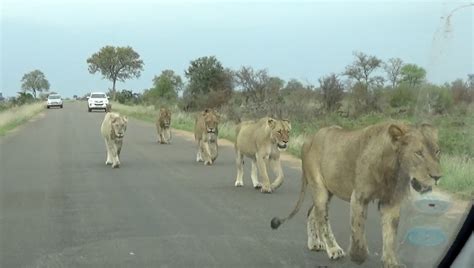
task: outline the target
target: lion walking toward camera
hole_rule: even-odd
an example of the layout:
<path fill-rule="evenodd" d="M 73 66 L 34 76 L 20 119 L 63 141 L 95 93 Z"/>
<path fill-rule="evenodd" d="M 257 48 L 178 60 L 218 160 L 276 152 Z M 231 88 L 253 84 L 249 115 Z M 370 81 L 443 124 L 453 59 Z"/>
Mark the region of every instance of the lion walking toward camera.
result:
<path fill-rule="evenodd" d="M 105 141 L 107 153 L 106 165 L 112 165 L 112 168 L 118 168 L 120 165 L 120 161 L 119 159 L 122 147 L 123 140 L 127 125 L 128 120 L 126 116 L 123 116 L 117 113 L 110 112 L 106 114 L 101 126 L 101 133 Z"/>
<path fill-rule="evenodd" d="M 286 219 L 273 218 L 270 226 L 274 229 L 297 213 L 303 201 L 305 191 L 308 185 L 313 198 L 313 205 L 310 209 L 307 222 L 308 246 L 310 250 L 325 250 L 331 260 L 343 257 L 345 253 L 335 240 L 328 218 L 328 208 L 331 197 L 336 196 L 350 203 L 350 222 L 352 233 L 350 239 L 349 253 L 351 260 L 359 264 L 363 263 L 369 255 L 365 232 L 368 202 L 378 199 L 381 215 L 383 243 L 382 261 L 384 267 L 402 267 L 396 254 L 397 232 L 399 222 L 401 201 L 408 195 L 410 186 L 419 193 L 428 192 L 439 180 L 441 176 L 437 130 L 429 124 L 414 126 L 398 122 L 391 122 L 370 126 L 360 130 L 348 131 L 336 126 L 320 129 L 317 133 L 304 143 L 302 150 L 302 187 L 297 205 Z"/>
<path fill-rule="evenodd" d="M 198 144 L 198 149 L 196 159 L 197 162 L 204 162 L 205 165 L 212 165 L 217 158 L 218 154 L 218 130 L 219 118 L 216 112 L 210 109 L 206 109 L 198 115 L 195 121 L 195 126 L 194 133 L 195 139 Z"/>
<path fill-rule="evenodd" d="M 291 128 L 290 122 L 286 120 L 276 120 L 267 116 L 257 121 L 244 121 L 237 125 L 236 130 L 236 140 L 235 145 L 237 174 L 235 182 L 235 186 L 239 187 L 243 185 L 243 172 L 244 156 L 248 157 L 252 160 L 251 177 L 254 188 L 259 189 L 265 193 L 270 193 L 279 187 L 283 182 L 284 176 L 280 160 L 280 151 L 288 149 L 289 135 Z M 269 165 L 276 177 L 275 181 L 271 185 L 267 170 L 267 165 Z M 263 184 L 259 181 L 258 176 L 262 180 Z"/>
<path fill-rule="evenodd" d="M 159 115 L 156 121 L 157 137 L 157 142 L 161 144 L 169 144 L 171 141 L 171 115 L 172 115 L 171 111 L 167 108 L 160 108 Z"/>

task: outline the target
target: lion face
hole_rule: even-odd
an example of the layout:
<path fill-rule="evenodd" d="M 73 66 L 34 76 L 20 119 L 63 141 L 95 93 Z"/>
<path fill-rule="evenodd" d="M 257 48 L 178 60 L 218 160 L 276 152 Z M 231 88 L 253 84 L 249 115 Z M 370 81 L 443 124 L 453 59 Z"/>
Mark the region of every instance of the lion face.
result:
<path fill-rule="evenodd" d="M 401 172 L 410 179 L 410 183 L 414 190 L 420 193 L 424 193 L 430 191 L 433 185 L 437 184 L 442 175 L 440 165 L 440 154 L 437 131 L 433 126 L 424 123 L 421 127 L 413 128 L 405 131 L 393 125 L 390 127 L 389 131 L 394 139 L 399 141 L 399 161 Z"/>
<path fill-rule="evenodd" d="M 167 109 L 163 108 L 161 108 L 160 111 L 160 119 L 159 119 L 161 124 L 163 128 L 168 128 L 170 127 L 171 119 L 171 111 Z"/>
<path fill-rule="evenodd" d="M 268 120 L 268 124 L 271 130 L 271 137 L 273 142 L 276 143 L 278 150 L 283 151 L 287 149 L 289 140 L 289 136 L 291 128 L 291 123 L 287 120 L 276 120 L 271 118 Z"/>
<path fill-rule="evenodd" d="M 127 124 L 128 120 L 126 116 L 121 116 L 119 117 L 114 117 L 112 120 L 112 130 L 116 137 L 121 138 L 123 138 L 127 127 Z"/>
<path fill-rule="evenodd" d="M 205 125 L 206 130 L 208 134 L 213 134 L 217 135 L 218 131 L 218 127 L 219 119 L 216 113 L 215 112 L 208 109 L 206 109 L 203 113 Z"/>

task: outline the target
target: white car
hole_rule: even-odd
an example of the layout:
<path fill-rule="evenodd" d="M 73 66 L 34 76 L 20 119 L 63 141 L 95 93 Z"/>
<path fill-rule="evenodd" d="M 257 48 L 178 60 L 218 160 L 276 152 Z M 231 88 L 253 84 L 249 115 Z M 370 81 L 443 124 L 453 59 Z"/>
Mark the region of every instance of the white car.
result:
<path fill-rule="evenodd" d="M 63 108 L 63 101 L 60 95 L 56 94 L 52 94 L 48 96 L 47 101 L 47 109 L 49 109 L 51 107 L 58 107 Z"/>
<path fill-rule="evenodd" d="M 108 107 L 109 105 L 109 101 L 108 97 L 105 93 L 101 92 L 94 92 L 90 94 L 88 98 L 88 112 L 90 112 L 94 109 L 99 109 L 103 110 L 107 112 Z"/>

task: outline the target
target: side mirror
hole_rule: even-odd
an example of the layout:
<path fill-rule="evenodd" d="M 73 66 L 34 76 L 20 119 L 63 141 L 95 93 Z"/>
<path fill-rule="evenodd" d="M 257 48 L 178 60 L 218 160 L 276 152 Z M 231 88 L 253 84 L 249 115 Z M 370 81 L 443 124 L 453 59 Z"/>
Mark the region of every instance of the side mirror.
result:
<path fill-rule="evenodd" d="M 91 97 L 89 96 L 85 97 L 88 99 Z"/>

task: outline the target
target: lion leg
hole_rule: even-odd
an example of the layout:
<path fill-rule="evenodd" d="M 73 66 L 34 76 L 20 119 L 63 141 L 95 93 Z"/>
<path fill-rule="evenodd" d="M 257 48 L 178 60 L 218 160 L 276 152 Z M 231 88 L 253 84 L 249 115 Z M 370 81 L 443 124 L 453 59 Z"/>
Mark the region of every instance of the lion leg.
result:
<path fill-rule="evenodd" d="M 308 214 L 307 223 L 307 230 L 308 240 L 307 245 L 309 249 L 309 250 L 316 251 L 321 251 L 326 249 L 325 245 L 321 240 L 319 236 L 319 226 L 317 225 L 316 214 L 316 210 L 314 206 L 314 204 L 310 209 Z"/>
<path fill-rule="evenodd" d="M 213 162 L 211 156 L 211 152 L 209 147 L 209 143 L 207 142 L 203 142 L 204 147 L 203 149 L 203 153 L 204 165 L 212 165 Z"/>
<path fill-rule="evenodd" d="M 255 189 L 260 189 L 262 186 L 258 179 L 258 173 L 257 164 L 255 159 L 252 159 L 251 166 L 251 177 L 253 185 Z"/>
<path fill-rule="evenodd" d="M 314 178 L 308 178 L 313 195 L 313 200 L 315 211 L 316 230 L 319 230 L 318 234 L 319 234 L 320 239 L 325 245 L 327 254 L 330 259 L 335 260 L 341 258 L 345 256 L 343 249 L 339 246 L 332 232 L 331 227 L 329 223 L 328 211 L 328 207 L 331 195 L 325 187 L 318 173 Z"/>
<path fill-rule="evenodd" d="M 235 184 L 236 187 L 240 187 L 243 186 L 243 166 L 244 162 L 243 160 L 243 156 L 240 151 L 236 150 L 236 161 L 237 173 L 236 177 Z"/>
<path fill-rule="evenodd" d="M 282 185 L 284 176 L 282 166 L 281 168 L 281 163 L 279 158 L 277 159 L 270 159 L 269 164 L 273 172 L 276 176 L 276 178 L 274 182 L 273 182 L 271 186 L 274 191 Z"/>
<path fill-rule="evenodd" d="M 160 136 L 161 144 L 163 144 L 167 143 L 165 138 L 164 131 L 163 129 L 160 133 Z"/>
<path fill-rule="evenodd" d="M 157 124 L 157 143 L 161 143 L 162 139 L 161 141 L 161 135 L 160 134 L 161 130 L 160 132 L 160 128 Z"/>
<path fill-rule="evenodd" d="M 117 152 L 117 158 L 121 157 L 120 156 L 121 151 L 123 142 L 123 140 L 120 140 L 116 142 Z"/>
<path fill-rule="evenodd" d="M 203 160 L 202 156 L 202 152 L 201 141 L 198 141 L 198 146 L 197 151 L 196 162 L 202 162 Z"/>
<path fill-rule="evenodd" d="M 112 143 L 110 147 L 111 151 L 112 163 L 112 168 L 118 168 L 120 166 L 120 162 L 117 154 L 118 150 L 117 145 L 114 143 Z"/>
<path fill-rule="evenodd" d="M 365 223 L 367 215 L 367 209 L 368 203 L 360 194 L 355 191 L 352 192 L 350 203 L 350 207 L 351 211 L 350 215 L 351 221 L 351 230 L 352 230 L 349 249 L 351 260 L 359 264 L 364 262 L 368 256 L 369 252 L 368 250 L 365 232 Z"/>
<path fill-rule="evenodd" d="M 271 193 L 272 191 L 269 178 L 268 175 L 266 165 L 266 159 L 269 157 L 262 154 L 257 153 L 256 155 L 256 159 L 257 167 L 259 171 L 259 177 L 263 180 L 263 184 L 260 190 L 263 193 Z"/>
<path fill-rule="evenodd" d="M 172 138 L 171 134 L 171 130 L 169 127 L 166 131 L 167 135 L 166 143 L 169 144 L 171 143 L 171 138 Z"/>
<path fill-rule="evenodd" d="M 380 203 L 381 220 L 382 224 L 383 248 L 382 260 L 384 268 L 393 267 L 405 267 L 399 263 L 398 258 L 396 252 L 396 242 L 400 213 L 400 203 L 394 204 Z"/>
<path fill-rule="evenodd" d="M 112 161 L 111 149 L 108 141 L 106 140 L 108 139 L 105 139 L 106 147 L 107 154 L 106 165 L 112 165 L 113 159 Z"/>

